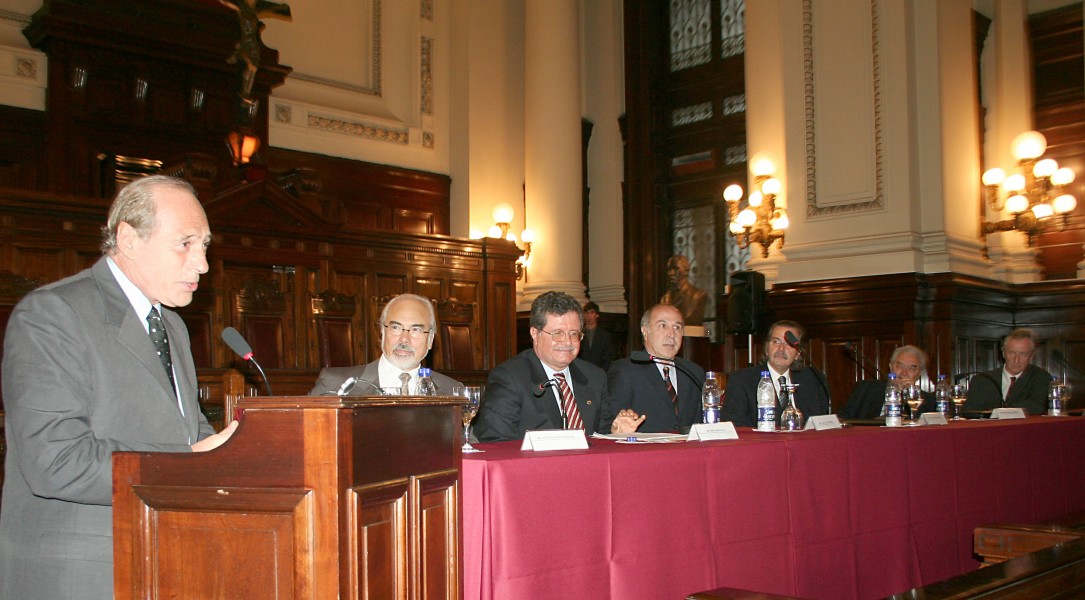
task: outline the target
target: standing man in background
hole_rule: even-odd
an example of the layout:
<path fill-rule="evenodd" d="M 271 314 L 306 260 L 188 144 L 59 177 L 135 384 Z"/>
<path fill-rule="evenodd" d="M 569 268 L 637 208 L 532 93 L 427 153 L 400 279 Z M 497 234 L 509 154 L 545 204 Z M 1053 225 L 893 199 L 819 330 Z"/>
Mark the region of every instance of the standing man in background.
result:
<path fill-rule="evenodd" d="M 189 305 L 201 275 L 209 270 L 205 255 L 212 236 L 202 207 L 189 183 L 172 177 L 152 176 L 130 182 L 116 197 L 103 230 L 102 257 L 89 269 L 29 293 L 13 310 L 5 335 L 3 369 L 7 454 L 0 521 L 0 597 L 15 600 L 108 600 L 113 598 L 112 488 L 112 453 L 116 451 L 190 452 L 211 450 L 226 441 L 237 427 L 236 421 L 216 435 L 198 406 L 197 383 L 188 334 L 182 319 L 169 308 Z"/>
<path fill-rule="evenodd" d="M 1023 408 L 1027 414 L 1042 414 L 1046 411 L 1048 390 L 1052 377 L 1048 371 L 1031 363 L 1036 348 L 1036 335 L 1031 329 L 1019 328 L 1010 332 L 1003 341 L 1002 348 L 1004 367 L 975 375 L 970 381 L 967 399 L 962 409 L 966 411 L 990 410 L 1001 407 Z"/>
<path fill-rule="evenodd" d="M 584 323 L 584 337 L 581 342 L 579 358 L 598 366 L 604 370 L 609 369 L 610 364 L 618 358 L 617 348 L 610 332 L 598 326 L 599 308 L 596 303 L 589 301 L 583 305 Z"/>
<path fill-rule="evenodd" d="M 380 321 L 382 356 L 377 360 L 367 364 L 348 367 L 330 367 L 321 370 L 316 383 L 309 394 L 318 395 L 337 392 L 346 380 L 353 377 L 359 381 L 354 390 L 361 395 L 380 395 L 382 388 L 398 388 L 403 396 L 416 393 L 419 367 L 432 347 L 436 331 L 436 318 L 432 303 L 429 299 L 413 294 L 402 294 L 390 299 L 382 312 Z M 432 372 L 431 376 L 439 395 L 451 395 L 453 387 L 464 384 L 442 374 Z"/>

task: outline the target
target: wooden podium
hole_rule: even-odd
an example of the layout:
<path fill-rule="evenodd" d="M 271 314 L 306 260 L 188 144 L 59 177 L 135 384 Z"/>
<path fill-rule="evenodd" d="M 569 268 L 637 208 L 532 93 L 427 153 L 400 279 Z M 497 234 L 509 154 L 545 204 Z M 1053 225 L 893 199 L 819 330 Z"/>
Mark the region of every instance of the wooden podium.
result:
<path fill-rule="evenodd" d="M 141 598 L 318 599 L 408 599 L 461 597 L 460 485 L 462 432 L 460 398 L 399 396 L 355 397 L 247 397 L 238 402 L 244 416 L 239 428 L 226 444 L 208 453 L 115 453 L 113 460 L 115 599 Z"/>

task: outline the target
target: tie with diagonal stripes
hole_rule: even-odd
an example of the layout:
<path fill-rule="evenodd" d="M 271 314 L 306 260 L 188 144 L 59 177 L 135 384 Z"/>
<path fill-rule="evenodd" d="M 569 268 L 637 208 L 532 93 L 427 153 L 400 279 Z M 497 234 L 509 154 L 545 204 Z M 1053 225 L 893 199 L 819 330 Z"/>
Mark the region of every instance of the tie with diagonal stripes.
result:
<path fill-rule="evenodd" d="M 673 385 L 669 375 L 670 371 L 669 366 L 664 365 L 662 368 L 663 376 L 666 383 L 668 393 L 674 410 L 677 415 L 678 412 L 678 398 L 675 387 Z"/>
<path fill-rule="evenodd" d="M 153 305 L 150 311 L 146 318 L 148 325 L 148 332 L 153 344 L 166 372 L 175 393 L 176 395 L 176 389 L 167 334 L 159 312 Z"/>
<path fill-rule="evenodd" d="M 561 393 L 563 410 L 565 415 L 565 429 L 583 429 L 583 423 L 581 418 L 570 386 L 569 386 L 563 373 L 555 373 L 554 375 Z"/>

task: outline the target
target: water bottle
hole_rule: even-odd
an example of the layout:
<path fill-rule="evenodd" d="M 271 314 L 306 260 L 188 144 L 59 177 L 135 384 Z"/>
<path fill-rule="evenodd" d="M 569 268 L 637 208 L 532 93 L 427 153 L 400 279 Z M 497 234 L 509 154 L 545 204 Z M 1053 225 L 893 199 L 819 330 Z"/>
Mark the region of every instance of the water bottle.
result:
<path fill-rule="evenodd" d="M 787 431 L 793 431 L 802 430 L 804 423 L 804 415 L 797 407 L 794 402 L 795 384 L 788 384 L 781 389 L 781 396 L 782 406 L 780 422 L 780 429 Z"/>
<path fill-rule="evenodd" d="M 888 376 L 885 395 L 885 426 L 890 427 L 900 427 L 902 424 L 901 416 L 902 412 L 901 397 L 901 393 L 896 381 L 896 375 L 891 372 Z"/>
<path fill-rule="evenodd" d="M 775 390 L 768 371 L 762 371 L 760 380 L 757 387 L 756 395 L 758 415 L 757 418 L 757 429 L 760 431 L 768 431 L 770 432 L 775 430 L 776 407 L 776 399 Z"/>
<path fill-rule="evenodd" d="M 702 391 L 703 422 L 707 424 L 718 423 L 720 416 L 720 407 L 722 394 L 716 376 L 715 372 L 710 371 L 706 373 L 706 379 L 703 386 Z"/>
<path fill-rule="evenodd" d="M 437 391 L 436 386 L 431 378 L 431 368 L 421 367 L 418 370 L 418 377 L 419 377 L 416 388 L 416 395 L 423 396 L 437 396 Z"/>
<path fill-rule="evenodd" d="M 1064 387 L 1059 378 L 1053 376 L 1049 385 L 1048 398 L 1048 409 L 1047 414 L 1050 416 L 1062 416 L 1063 403 L 1064 397 Z"/>
<path fill-rule="evenodd" d="M 946 374 L 938 374 L 935 390 L 936 410 L 943 415 L 948 415 L 952 395 L 950 386 L 948 382 Z"/>

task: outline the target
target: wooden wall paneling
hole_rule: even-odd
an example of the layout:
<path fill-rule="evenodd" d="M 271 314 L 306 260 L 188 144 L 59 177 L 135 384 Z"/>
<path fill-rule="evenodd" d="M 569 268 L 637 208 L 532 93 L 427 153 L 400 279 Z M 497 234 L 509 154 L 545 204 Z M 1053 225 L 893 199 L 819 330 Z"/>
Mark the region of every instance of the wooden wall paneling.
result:
<path fill-rule="evenodd" d="M 449 203 L 451 180 L 448 176 L 307 153 L 279 148 L 268 148 L 267 157 L 271 167 L 286 166 L 308 168 L 319 172 L 321 182 L 320 197 L 323 202 L 334 204 L 343 229 L 347 231 L 363 231 L 381 229 L 416 233 L 449 234 Z"/>
<path fill-rule="evenodd" d="M 310 312 L 308 321 L 311 328 L 309 338 L 310 355 L 317 358 L 317 368 L 353 366 L 360 363 L 357 340 L 362 307 L 356 296 L 343 294 L 330 289 L 318 294 L 310 294 L 309 302 Z"/>

